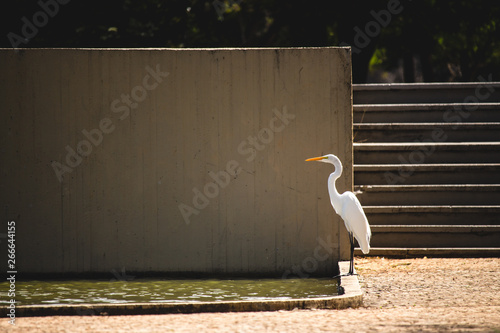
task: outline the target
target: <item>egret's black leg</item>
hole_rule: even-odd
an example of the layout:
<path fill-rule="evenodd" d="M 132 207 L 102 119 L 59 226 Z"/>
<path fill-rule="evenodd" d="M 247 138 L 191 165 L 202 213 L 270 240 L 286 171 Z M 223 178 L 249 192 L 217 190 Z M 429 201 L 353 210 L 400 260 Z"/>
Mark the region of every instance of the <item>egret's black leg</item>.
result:
<path fill-rule="evenodd" d="M 349 275 L 353 275 L 354 273 L 353 255 L 354 251 L 354 239 L 352 231 L 350 234 L 349 232 L 350 248 L 350 262 Z"/>
<path fill-rule="evenodd" d="M 354 275 L 353 259 L 354 247 L 354 238 L 353 233 L 349 232 L 350 251 L 350 261 L 349 272 L 346 274 L 340 274 L 333 277 L 334 278 L 340 277 L 341 276 L 345 276 Z"/>

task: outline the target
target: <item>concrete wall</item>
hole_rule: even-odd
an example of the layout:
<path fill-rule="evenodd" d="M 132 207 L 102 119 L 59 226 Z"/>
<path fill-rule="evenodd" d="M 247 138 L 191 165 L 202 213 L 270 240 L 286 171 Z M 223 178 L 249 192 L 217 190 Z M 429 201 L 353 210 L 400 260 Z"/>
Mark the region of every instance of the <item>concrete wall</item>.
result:
<path fill-rule="evenodd" d="M 344 163 L 344 176 L 337 182 L 341 191 L 352 188 L 352 125 L 350 52 L 348 48 L 300 48 L 296 49 L 102 49 L 52 49 L 0 50 L 1 100 L 0 144 L 1 150 L 1 219 L 7 234 L 7 221 L 16 221 L 16 261 L 18 272 L 32 273 L 129 271 L 186 272 L 292 275 L 312 273 L 331 274 L 336 259 L 347 256 L 348 244 L 344 226 L 329 204 L 326 181 L 333 167 L 322 163 L 305 163 L 305 158 L 328 153 L 336 153 Z M 7 254 L 6 241 L 2 237 L 1 252 Z"/>

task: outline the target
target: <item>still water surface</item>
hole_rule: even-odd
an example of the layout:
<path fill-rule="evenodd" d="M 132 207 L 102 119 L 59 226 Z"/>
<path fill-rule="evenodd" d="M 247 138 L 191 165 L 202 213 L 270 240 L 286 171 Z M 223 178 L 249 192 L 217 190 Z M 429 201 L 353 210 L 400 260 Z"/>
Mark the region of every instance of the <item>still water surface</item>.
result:
<path fill-rule="evenodd" d="M 212 279 L 173 279 L 163 280 L 138 278 L 131 281 L 90 280 L 46 281 L 16 281 L 16 301 L 18 305 L 42 304 L 46 305 L 55 304 L 107 303 L 160 302 L 196 302 L 242 300 L 266 300 L 327 297 L 337 295 L 337 281 L 329 278 L 287 279 L 255 279 L 251 280 L 243 279 L 228 280 Z M 7 282 L 1 282 L 0 287 L 0 305 L 8 305 L 8 292 L 9 286 Z"/>

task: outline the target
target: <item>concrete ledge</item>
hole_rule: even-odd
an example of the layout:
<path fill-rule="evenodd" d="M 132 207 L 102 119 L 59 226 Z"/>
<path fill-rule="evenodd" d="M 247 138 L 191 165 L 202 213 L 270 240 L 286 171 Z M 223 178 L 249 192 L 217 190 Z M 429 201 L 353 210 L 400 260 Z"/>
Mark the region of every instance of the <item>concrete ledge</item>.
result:
<path fill-rule="evenodd" d="M 398 151 L 402 150 L 405 151 L 418 149 L 424 147 L 434 147 L 437 149 L 456 150 L 460 151 L 467 150 L 477 150 L 477 149 L 498 151 L 500 146 L 500 142 L 392 142 L 386 143 L 382 142 L 380 143 L 354 143 L 353 146 L 355 152 L 362 151 L 374 151 L 378 152 L 383 151 Z"/>
<path fill-rule="evenodd" d="M 353 112 L 374 112 L 409 111 L 438 111 L 443 112 L 449 110 L 461 110 L 465 109 L 470 110 L 475 109 L 496 111 L 500 107 L 500 103 L 496 102 L 490 103 L 421 103 L 399 104 L 359 104 L 353 105 Z"/>
<path fill-rule="evenodd" d="M 425 256 L 430 257 L 475 257 L 479 258 L 486 257 L 500 257 L 500 248 L 496 247 L 491 247 L 489 248 L 371 248 L 370 253 L 366 255 L 362 253 L 360 249 L 355 249 L 354 255 L 359 256 L 380 256 L 400 258 L 413 257 L 421 257 Z"/>
<path fill-rule="evenodd" d="M 390 214 L 413 213 L 430 213 L 434 214 L 441 213 L 487 213 L 500 213 L 500 206 L 496 205 L 479 206 L 453 205 L 401 205 L 397 206 L 365 206 L 364 209 L 366 213 L 375 214 Z M 490 230 L 498 230 L 490 228 L 497 228 L 494 226 L 488 225 L 484 225 L 484 227 Z M 464 225 L 457 225 L 457 228 L 464 228 Z M 480 227 L 481 225 L 470 225 L 473 227 Z M 444 224 L 444 226 L 450 226 L 452 225 Z M 431 225 L 434 227 L 438 227 L 438 225 Z M 411 225 L 402 225 L 406 227 Z"/>
<path fill-rule="evenodd" d="M 476 233 L 482 233 L 489 234 L 500 231 L 500 226 L 496 225 L 372 225 L 371 228 L 374 233 L 467 233 L 471 234 Z M 426 212 L 423 209 L 422 212 Z"/>
<path fill-rule="evenodd" d="M 357 84 L 353 85 L 353 101 L 355 105 L 364 104 L 407 104 L 414 103 L 419 104 L 423 103 L 427 104 L 432 103 L 465 103 L 470 102 L 474 103 L 483 102 L 487 103 L 500 102 L 500 94 L 498 88 L 500 88 L 500 82 L 459 82 L 455 83 L 407 83 L 385 84 Z M 489 94 L 483 96 L 483 91 L 489 88 Z M 486 98 L 479 98 L 481 96 Z"/>
<path fill-rule="evenodd" d="M 115 304 L 91 304 L 69 305 L 28 305 L 16 307 L 16 317 L 47 316 L 90 315 L 135 315 L 181 313 L 220 312 L 268 311 L 303 309 L 335 309 L 356 308 L 362 305 L 362 293 L 357 276 L 340 277 L 341 281 L 339 290 L 344 290 L 342 295 L 329 297 L 305 299 L 251 301 L 200 302 L 164 303 L 137 303 Z M 339 262 L 340 274 L 348 273 L 349 262 Z M 4 317 L 9 313 L 8 307 L 2 306 L 0 310 L 0 315 Z"/>
<path fill-rule="evenodd" d="M 465 192 L 474 192 L 481 191 L 485 192 L 488 191 L 496 192 L 500 191 L 500 185 L 496 184 L 425 184 L 421 185 L 415 184 L 417 185 L 358 185 L 354 186 L 355 191 L 370 192 L 418 192 L 458 192 L 456 191 Z M 473 205 L 469 206 L 473 208 Z"/>
<path fill-rule="evenodd" d="M 480 86 L 487 86 L 496 88 L 500 88 L 500 82 L 436 82 L 432 83 L 391 83 L 369 84 L 353 84 L 353 91 L 370 91 L 377 90 L 375 91 L 386 90 L 424 90 L 429 89 L 433 90 L 440 89 L 474 89 Z"/>
<path fill-rule="evenodd" d="M 432 164 L 427 164 L 365 164 L 359 165 L 355 164 L 354 169 L 359 172 L 362 171 L 373 172 L 401 170 L 430 171 L 456 171 L 467 170 L 476 171 L 477 169 L 484 170 L 495 170 L 500 168 L 500 163 L 446 163 Z"/>
<path fill-rule="evenodd" d="M 354 129 L 359 130 L 420 130 L 442 128 L 443 130 L 450 129 L 454 130 L 459 129 L 473 130 L 494 129 L 500 127 L 500 122 L 456 122 L 452 123 L 448 122 L 431 122 L 411 123 L 400 122 L 396 123 L 355 123 L 353 126 Z"/>

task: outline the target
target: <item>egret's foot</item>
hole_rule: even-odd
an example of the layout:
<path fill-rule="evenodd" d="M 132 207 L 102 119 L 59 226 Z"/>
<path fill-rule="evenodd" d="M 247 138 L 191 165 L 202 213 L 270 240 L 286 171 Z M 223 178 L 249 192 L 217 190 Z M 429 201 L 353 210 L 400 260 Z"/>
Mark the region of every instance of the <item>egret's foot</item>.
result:
<path fill-rule="evenodd" d="M 359 275 L 356 273 L 347 273 L 343 274 L 340 274 L 333 277 L 334 279 L 340 277 L 348 276 Z"/>

